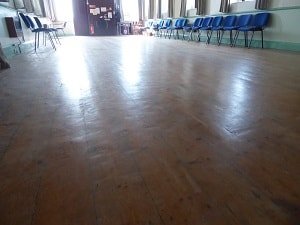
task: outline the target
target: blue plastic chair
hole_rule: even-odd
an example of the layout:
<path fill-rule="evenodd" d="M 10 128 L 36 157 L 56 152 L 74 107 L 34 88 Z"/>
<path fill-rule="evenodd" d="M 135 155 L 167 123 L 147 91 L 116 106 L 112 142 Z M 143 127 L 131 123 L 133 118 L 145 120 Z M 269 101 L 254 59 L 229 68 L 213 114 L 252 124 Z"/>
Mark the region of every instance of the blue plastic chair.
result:
<path fill-rule="evenodd" d="M 166 38 L 168 34 L 168 32 L 170 28 L 172 23 L 172 19 L 166 19 L 163 26 L 161 28 L 161 33 L 160 37 L 161 36 L 163 35 L 162 32 L 164 31 L 164 37 Z"/>
<path fill-rule="evenodd" d="M 216 16 L 218 17 L 214 17 L 212 21 L 211 25 L 207 30 L 207 44 L 209 44 L 213 33 L 213 31 L 217 31 L 217 41 L 219 45 L 220 36 L 219 27 L 220 29 L 223 20 L 223 16 Z"/>
<path fill-rule="evenodd" d="M 48 29 L 44 28 L 36 28 L 34 23 L 30 17 L 23 14 L 24 13 L 19 13 L 19 15 L 22 19 L 24 23 L 27 27 L 28 28 L 35 34 L 35 53 L 38 46 L 39 48 L 39 34 L 42 33 L 46 34 L 47 35 L 54 50 L 56 50 L 56 48 L 52 38 Z"/>
<path fill-rule="evenodd" d="M 209 29 L 210 26 L 213 18 L 211 17 L 205 17 L 203 20 L 203 21 L 201 25 L 198 29 L 198 39 L 199 43 L 201 39 L 201 33 L 204 29 L 205 30 Z"/>
<path fill-rule="evenodd" d="M 55 43 L 61 44 L 58 37 L 57 29 L 53 28 L 47 28 L 49 31 L 50 32 L 53 34 L 54 40 L 57 42 Z M 43 26 L 41 22 L 38 17 L 34 17 L 34 19 L 38 27 L 39 28 L 43 28 Z"/>
<path fill-rule="evenodd" d="M 229 16 L 226 16 L 223 21 L 223 25 L 219 28 L 217 29 L 220 29 L 221 33 L 220 41 L 219 42 L 219 46 L 222 42 L 223 36 L 225 31 L 229 31 L 230 33 L 230 43 L 231 47 L 233 43 L 232 31 L 235 27 L 236 22 L 237 18 L 237 16 L 233 15 Z"/>
<path fill-rule="evenodd" d="M 173 29 L 174 28 L 170 26 L 170 27 L 167 28 L 166 33 L 169 38 L 170 39 Z M 179 26 L 180 22 L 180 19 L 177 19 L 175 22 L 174 27 L 175 27 Z"/>
<path fill-rule="evenodd" d="M 155 35 L 158 36 L 160 35 L 161 28 L 162 28 L 165 22 L 164 20 L 160 20 L 159 24 L 154 24 L 153 27 L 154 32 L 155 30 Z"/>
<path fill-rule="evenodd" d="M 270 17 L 270 13 L 259 13 L 255 15 L 254 16 L 253 23 L 249 26 L 244 26 L 239 28 L 237 31 L 238 32 L 242 31 L 245 35 L 245 38 L 247 38 L 247 43 L 248 41 L 248 32 L 252 32 L 251 38 L 249 43 L 248 48 L 250 48 L 253 38 L 255 31 L 260 31 L 261 33 L 261 48 L 264 48 L 264 43 L 263 45 L 264 39 L 263 32 L 268 23 Z"/>
<path fill-rule="evenodd" d="M 175 23 L 174 27 L 170 27 L 170 31 L 169 38 L 170 39 L 172 35 L 178 39 L 179 39 L 179 30 L 183 30 L 183 27 L 186 26 L 187 22 L 187 19 L 183 18 L 179 18 L 181 19 L 177 19 Z M 175 35 L 174 32 L 174 31 L 176 31 Z"/>
<path fill-rule="evenodd" d="M 201 26 L 203 19 L 204 18 L 199 17 L 197 18 L 196 18 L 193 24 L 188 26 L 184 26 L 183 28 L 184 32 L 190 33 L 189 34 L 189 36 L 188 41 L 193 40 L 193 33 L 197 31 L 198 31 L 198 30 Z"/>
<path fill-rule="evenodd" d="M 237 25 L 236 25 L 234 30 L 236 30 L 236 33 L 234 39 L 234 45 L 235 47 L 239 34 L 239 28 L 243 27 L 247 27 L 251 24 L 253 16 L 252 14 L 245 14 L 247 15 L 242 15 L 238 17 Z M 245 35 L 245 47 L 249 46 L 248 45 L 248 37 L 246 37 L 246 32 Z"/>

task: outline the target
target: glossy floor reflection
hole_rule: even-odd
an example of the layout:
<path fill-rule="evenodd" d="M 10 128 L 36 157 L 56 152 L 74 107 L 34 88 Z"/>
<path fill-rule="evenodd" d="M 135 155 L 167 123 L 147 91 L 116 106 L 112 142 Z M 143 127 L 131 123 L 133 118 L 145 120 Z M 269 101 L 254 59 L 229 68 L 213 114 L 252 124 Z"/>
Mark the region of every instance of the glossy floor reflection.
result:
<path fill-rule="evenodd" d="M 149 37 L 128 37 L 107 38 L 75 37 L 65 38 L 57 52 L 45 49 L 37 54 L 20 55 L 11 60 L 12 69 L 0 73 L 0 224 L 7 225 L 93 225 L 157 225 L 161 224 L 184 225 L 256 225 L 260 224 L 297 225 L 300 220 L 300 125 L 300 55 L 296 53 L 224 47 Z"/>

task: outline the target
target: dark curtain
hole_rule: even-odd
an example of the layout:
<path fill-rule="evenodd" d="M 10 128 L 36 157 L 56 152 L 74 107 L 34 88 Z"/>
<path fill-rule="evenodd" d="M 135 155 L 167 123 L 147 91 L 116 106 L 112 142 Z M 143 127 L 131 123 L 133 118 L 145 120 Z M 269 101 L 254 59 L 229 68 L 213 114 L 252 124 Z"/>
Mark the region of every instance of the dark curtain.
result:
<path fill-rule="evenodd" d="M 144 19 L 144 9 L 143 11 L 144 5 L 144 0 L 138 0 L 138 4 L 139 16 L 139 21 L 143 21 Z"/>
<path fill-rule="evenodd" d="M 206 0 L 195 0 L 195 8 L 197 8 L 197 15 L 201 15 L 205 14 L 206 8 Z"/>
<path fill-rule="evenodd" d="M 158 0 L 157 5 L 157 18 L 161 18 L 162 16 L 161 6 L 162 4 L 162 0 Z"/>
<path fill-rule="evenodd" d="M 228 13 L 230 8 L 230 0 L 221 0 L 221 2 L 219 12 Z"/>
<path fill-rule="evenodd" d="M 186 10 L 187 0 L 181 0 L 181 1 L 180 16 L 183 17 L 186 15 Z"/>
<path fill-rule="evenodd" d="M 168 17 L 172 17 L 170 18 L 174 17 L 174 0 L 168 0 Z"/>
<path fill-rule="evenodd" d="M 255 7 L 255 9 L 266 9 L 268 6 L 268 0 L 256 0 Z"/>
<path fill-rule="evenodd" d="M 149 0 L 149 6 L 148 19 L 154 19 L 155 7 L 155 1 L 153 0 Z"/>

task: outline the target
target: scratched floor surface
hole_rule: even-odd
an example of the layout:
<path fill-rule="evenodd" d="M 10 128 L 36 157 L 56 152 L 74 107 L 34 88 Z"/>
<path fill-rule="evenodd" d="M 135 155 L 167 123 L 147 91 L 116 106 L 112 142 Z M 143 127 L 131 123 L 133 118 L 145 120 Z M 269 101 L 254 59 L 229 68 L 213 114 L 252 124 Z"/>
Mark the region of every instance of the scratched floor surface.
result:
<path fill-rule="evenodd" d="M 7 225 L 299 225 L 300 221 L 300 53 L 267 50 L 236 48 L 148 37 L 83 37 L 64 38 L 56 53 L 50 48 L 40 48 L 37 55 L 32 52 L 17 56 L 10 61 L 13 68 L 0 73 L 0 225 Z"/>

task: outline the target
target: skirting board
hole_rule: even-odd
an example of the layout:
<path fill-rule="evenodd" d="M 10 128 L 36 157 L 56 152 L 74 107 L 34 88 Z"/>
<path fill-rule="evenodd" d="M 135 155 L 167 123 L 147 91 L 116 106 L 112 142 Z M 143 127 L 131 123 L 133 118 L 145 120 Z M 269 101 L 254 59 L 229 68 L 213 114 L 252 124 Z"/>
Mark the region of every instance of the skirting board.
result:
<path fill-rule="evenodd" d="M 300 43 L 278 42 L 280 41 L 266 41 L 268 40 L 264 41 L 264 48 L 269 49 L 273 49 L 291 51 L 295 51 L 300 52 Z M 11 58 L 16 55 L 19 54 L 17 46 L 8 46 L 3 49 L 4 53 L 5 54 L 7 58 Z M 21 51 L 22 53 L 26 53 L 32 51 L 34 46 L 33 47 L 33 43 L 24 43 L 20 45 Z M 251 48 L 261 48 L 261 41 L 259 40 L 253 40 L 252 43 Z M 237 46 L 242 47 L 244 46 L 244 40 L 239 38 L 236 44 Z M 229 45 L 230 42 L 229 39 L 230 38 L 224 37 L 222 41 L 222 44 Z M 212 44 L 216 44 L 217 42 L 216 38 L 212 36 L 211 43 Z M 201 42 L 202 42 L 206 41 L 206 37 L 202 37 Z"/>

